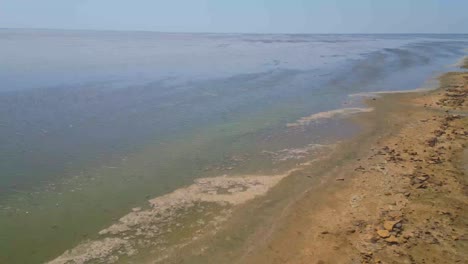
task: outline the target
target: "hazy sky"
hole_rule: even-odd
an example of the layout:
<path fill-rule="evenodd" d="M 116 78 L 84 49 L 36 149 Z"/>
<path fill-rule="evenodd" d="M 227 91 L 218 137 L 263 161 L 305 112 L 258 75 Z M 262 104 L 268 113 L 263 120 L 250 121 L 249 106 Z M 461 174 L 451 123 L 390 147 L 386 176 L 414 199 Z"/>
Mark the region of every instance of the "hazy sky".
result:
<path fill-rule="evenodd" d="M 83 29 L 141 30 L 162 31 L 205 32 L 318 33 L 428 33 L 468 33 L 468 0 L 132 0 L 0 0 L 0 28 L 50 28 Z"/>

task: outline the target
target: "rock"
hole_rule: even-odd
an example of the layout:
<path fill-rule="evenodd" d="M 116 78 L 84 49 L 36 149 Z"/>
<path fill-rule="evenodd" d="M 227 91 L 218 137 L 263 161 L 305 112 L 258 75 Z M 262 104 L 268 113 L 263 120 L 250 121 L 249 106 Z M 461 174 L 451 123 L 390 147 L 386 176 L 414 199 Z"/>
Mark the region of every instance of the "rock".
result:
<path fill-rule="evenodd" d="M 397 239 L 394 235 L 392 235 L 384 240 L 386 241 L 386 242 L 394 244 L 397 243 L 399 243 L 398 237 Z"/>
<path fill-rule="evenodd" d="M 381 238 L 386 238 L 390 237 L 390 234 L 388 230 L 378 230 L 377 233 Z"/>
<path fill-rule="evenodd" d="M 372 234 L 367 234 L 364 238 L 365 241 L 367 242 L 374 243 L 378 242 L 379 238 L 379 237 Z"/>
<path fill-rule="evenodd" d="M 435 132 L 434 130 L 434 135 L 435 133 L 436 137 L 439 137 L 443 135 L 444 133 L 445 135 L 445 132 L 440 130 L 436 130 Z"/>
<path fill-rule="evenodd" d="M 418 189 L 426 189 L 427 187 L 427 185 L 425 184 L 420 184 L 415 187 Z"/>
<path fill-rule="evenodd" d="M 434 147 L 435 146 L 437 142 L 437 138 L 435 136 L 434 138 L 427 140 L 427 145 L 431 147 Z"/>
<path fill-rule="evenodd" d="M 344 181 L 345 179 L 341 177 L 340 178 L 336 178 L 336 181 Z"/>
<path fill-rule="evenodd" d="M 403 236 L 405 239 L 409 239 L 413 237 L 415 235 L 411 232 L 406 232 L 408 233 L 404 233 Z"/>
<path fill-rule="evenodd" d="M 395 210 L 394 211 L 390 211 L 388 212 L 388 216 L 394 219 L 399 220 L 399 217 L 400 219 L 403 215 L 401 211 Z"/>
<path fill-rule="evenodd" d="M 419 176 L 421 177 L 417 177 L 417 180 L 421 183 L 427 180 L 429 178 L 426 176 Z"/>
<path fill-rule="evenodd" d="M 359 167 L 355 168 L 355 171 L 365 171 L 366 169 L 362 166 L 360 165 Z"/>
<path fill-rule="evenodd" d="M 383 225 L 385 229 L 385 230 L 392 231 L 396 224 L 397 224 L 401 221 L 385 221 Z"/>

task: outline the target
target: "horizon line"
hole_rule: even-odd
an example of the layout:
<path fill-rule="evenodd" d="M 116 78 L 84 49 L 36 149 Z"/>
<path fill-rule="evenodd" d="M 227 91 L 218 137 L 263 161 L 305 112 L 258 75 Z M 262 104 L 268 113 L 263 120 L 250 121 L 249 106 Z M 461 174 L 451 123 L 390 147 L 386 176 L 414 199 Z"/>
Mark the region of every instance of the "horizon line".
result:
<path fill-rule="evenodd" d="M 96 29 L 74 28 L 58 28 L 36 27 L 0 27 L 0 30 L 40 30 L 73 31 L 85 31 L 108 32 L 144 32 L 151 33 L 184 34 L 244 34 L 267 35 L 426 35 L 430 34 L 435 35 L 468 35 L 468 32 L 463 33 L 459 32 L 443 33 L 428 32 L 424 33 L 420 32 L 378 32 L 380 33 L 372 32 L 365 33 L 363 32 L 359 33 L 355 32 L 351 33 L 337 32 L 330 32 L 326 33 L 322 32 L 292 32 L 288 33 L 284 32 L 232 32 L 198 31 L 162 31 L 154 30 L 132 29 Z"/>

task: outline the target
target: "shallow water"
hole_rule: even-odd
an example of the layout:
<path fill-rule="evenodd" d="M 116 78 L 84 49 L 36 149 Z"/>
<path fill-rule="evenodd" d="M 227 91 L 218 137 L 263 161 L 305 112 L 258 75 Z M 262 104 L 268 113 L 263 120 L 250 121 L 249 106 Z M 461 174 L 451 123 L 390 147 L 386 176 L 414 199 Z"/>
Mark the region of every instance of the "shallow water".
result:
<path fill-rule="evenodd" d="M 135 207 L 144 205 L 147 200 L 191 184 L 195 178 L 233 174 L 269 174 L 288 169 L 299 161 L 294 158 L 285 160 L 265 153 L 290 153 L 284 149 L 303 148 L 310 144 L 331 144 L 358 131 L 356 126 L 335 116 L 336 109 L 361 109 L 359 100 L 348 95 L 370 92 L 412 89 L 429 85 L 426 78 L 448 70 L 461 57 L 468 46 L 468 35 L 255 35 L 233 34 L 176 34 L 141 32 L 110 32 L 23 30 L 2 29 L 0 33 L 0 169 L 0 263 L 34 263 L 52 259 L 84 240 L 96 237 L 98 232 Z M 323 115 L 331 118 L 307 124 L 305 129 L 288 128 L 287 124 L 327 111 Z"/>

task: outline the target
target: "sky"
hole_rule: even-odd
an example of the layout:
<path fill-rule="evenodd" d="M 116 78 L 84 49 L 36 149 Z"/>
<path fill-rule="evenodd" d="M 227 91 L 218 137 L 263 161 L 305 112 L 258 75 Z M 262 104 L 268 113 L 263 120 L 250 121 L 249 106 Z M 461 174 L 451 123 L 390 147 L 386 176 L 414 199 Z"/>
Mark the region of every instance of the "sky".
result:
<path fill-rule="evenodd" d="M 47 28 L 70 29 L 115 30 L 133 30 L 177 32 L 275 33 L 468 33 L 468 0 L 299 0 L 0 0 L 0 28 Z"/>

